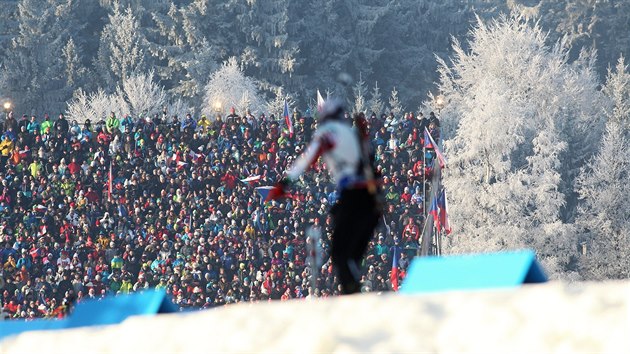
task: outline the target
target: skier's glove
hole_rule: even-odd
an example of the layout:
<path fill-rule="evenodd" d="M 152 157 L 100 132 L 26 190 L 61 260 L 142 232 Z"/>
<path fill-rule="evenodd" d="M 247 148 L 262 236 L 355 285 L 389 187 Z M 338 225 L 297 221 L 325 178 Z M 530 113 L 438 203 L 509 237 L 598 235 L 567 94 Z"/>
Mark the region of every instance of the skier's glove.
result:
<path fill-rule="evenodd" d="M 286 191 L 290 183 L 290 180 L 286 177 L 284 178 L 283 178 L 270 190 L 265 202 L 278 199 L 283 198 L 287 196 Z"/>

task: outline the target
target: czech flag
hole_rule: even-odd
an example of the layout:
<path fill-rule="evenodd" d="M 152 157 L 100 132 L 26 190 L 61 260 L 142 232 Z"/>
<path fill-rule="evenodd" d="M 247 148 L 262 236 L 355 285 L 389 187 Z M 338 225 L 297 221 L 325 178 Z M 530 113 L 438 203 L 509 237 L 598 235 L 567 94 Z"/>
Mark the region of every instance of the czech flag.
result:
<path fill-rule="evenodd" d="M 434 225 L 438 230 L 440 229 L 439 210 L 438 204 L 438 200 L 437 196 L 432 199 L 432 200 L 430 208 L 428 214 L 433 216 Z"/>
<path fill-rule="evenodd" d="M 400 251 L 398 246 L 395 246 L 392 248 L 393 252 L 392 259 L 391 282 L 393 291 L 398 291 L 399 285 L 398 280 L 399 282 L 399 259 L 398 261 Z"/>
<path fill-rule="evenodd" d="M 266 202 L 269 194 L 272 189 L 276 187 L 273 186 L 260 186 L 262 187 L 257 187 L 255 188 L 261 196 L 262 203 Z"/>
<path fill-rule="evenodd" d="M 451 228 L 450 223 L 448 217 L 448 209 L 446 196 L 444 188 L 438 197 L 438 208 L 439 224 L 441 228 L 443 228 L 447 235 L 451 233 Z"/>
<path fill-rule="evenodd" d="M 429 133 L 425 126 L 424 138 L 425 136 L 425 148 L 430 148 L 434 149 L 441 167 L 443 168 L 446 166 L 447 162 L 445 156 L 444 156 L 439 148 L 438 144 L 436 144 L 432 137 Z M 427 143 L 427 137 L 428 139 L 428 146 Z"/>
<path fill-rule="evenodd" d="M 433 149 L 434 147 L 434 145 L 432 143 L 433 140 L 430 136 L 429 132 L 428 131 L 425 126 L 424 135 L 424 148 L 429 149 Z"/>
<path fill-rule="evenodd" d="M 285 120 L 290 136 L 291 137 L 292 137 L 294 132 L 292 120 L 290 116 L 287 100 L 286 102 L 286 98 L 284 102 L 284 106 L 283 115 Z"/>
<path fill-rule="evenodd" d="M 239 180 L 244 183 L 248 183 L 251 185 L 255 182 L 259 181 L 261 178 L 261 176 L 259 175 L 254 175 L 256 176 L 252 176 L 242 179 Z"/>

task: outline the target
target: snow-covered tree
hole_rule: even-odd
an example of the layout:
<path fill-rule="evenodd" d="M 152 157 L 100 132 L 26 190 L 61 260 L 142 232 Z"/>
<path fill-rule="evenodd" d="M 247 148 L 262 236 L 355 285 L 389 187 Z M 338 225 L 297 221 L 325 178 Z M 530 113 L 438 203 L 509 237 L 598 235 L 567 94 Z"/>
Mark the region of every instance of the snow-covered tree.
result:
<path fill-rule="evenodd" d="M 358 80 L 353 88 L 354 99 L 354 103 L 352 109 L 353 112 L 358 113 L 362 112 L 366 113 L 366 97 L 367 90 L 366 85 L 361 74 Z"/>
<path fill-rule="evenodd" d="M 453 138 L 445 141 L 450 163 L 444 181 L 450 192 L 449 201 L 456 236 L 448 240 L 447 252 L 487 251 L 530 247 L 535 249 L 553 276 L 566 276 L 573 268 L 577 243 L 567 223 L 576 205 L 569 204 L 575 170 L 584 164 L 598 139 L 599 94 L 590 56 L 585 53 L 573 63 L 568 62 L 568 52 L 561 41 L 551 48 L 546 43 L 546 36 L 539 26 L 519 17 L 502 17 L 486 25 L 481 19 L 472 30 L 468 51 L 455 40 L 451 65 L 440 59 L 440 78 L 439 89 L 450 102 L 442 111 L 444 135 Z"/>
<path fill-rule="evenodd" d="M 271 78 L 280 85 L 285 85 L 289 83 L 293 74 L 299 65 L 299 49 L 297 44 L 288 33 L 288 27 L 290 23 L 290 2 L 285 0 L 276 0 L 272 1 L 246 1 L 241 8 L 235 8 L 237 24 L 236 28 L 241 32 L 243 44 L 246 44 L 240 58 L 241 63 L 248 67 L 249 71 L 257 76 Z"/>
<path fill-rule="evenodd" d="M 289 108 L 294 107 L 295 105 L 295 101 L 292 95 L 286 93 L 282 87 L 280 87 L 274 90 L 274 99 L 270 101 L 266 104 L 266 112 L 269 114 L 274 114 L 278 119 L 282 116 L 284 107 L 284 102 L 286 101 Z"/>
<path fill-rule="evenodd" d="M 109 15 L 109 22 L 105 27 L 102 33 L 98 52 L 98 56 L 96 60 L 97 73 L 104 81 L 103 87 L 110 92 L 114 90 L 118 84 L 122 83 L 134 73 L 142 73 L 147 69 L 146 54 L 146 40 L 140 30 L 140 25 L 138 20 L 129 6 L 123 12 L 116 1 L 113 8 L 113 13 Z"/>
<path fill-rule="evenodd" d="M 60 112 L 64 107 L 65 100 L 71 97 L 73 88 L 68 85 L 68 78 L 76 79 L 76 73 L 68 72 L 67 60 L 64 56 L 67 46 L 74 31 L 80 31 L 82 25 L 73 16 L 73 12 L 80 10 L 78 2 L 67 0 L 20 0 L 18 4 L 17 21 L 19 32 L 9 47 L 2 51 L 3 58 L 0 75 L 0 86 L 6 90 L 5 95 L 11 97 L 14 102 L 16 110 L 26 113 L 40 114 L 44 112 Z M 75 47 L 72 60 L 81 61 Z"/>
<path fill-rule="evenodd" d="M 203 112 L 212 112 L 219 108 L 223 113 L 233 107 L 238 112 L 242 114 L 248 109 L 254 112 L 262 112 L 265 106 L 265 102 L 260 96 L 255 81 L 244 74 L 235 57 L 231 57 L 228 61 L 224 62 L 221 68 L 214 72 L 205 88 Z"/>
<path fill-rule="evenodd" d="M 65 72 L 66 82 L 69 87 L 80 87 L 84 85 L 89 74 L 87 70 L 84 66 L 78 54 L 76 44 L 71 36 L 62 51 L 62 55 L 65 62 Z"/>
<path fill-rule="evenodd" d="M 167 97 L 163 87 L 153 81 L 154 72 L 152 70 L 145 74 L 139 74 L 133 75 L 123 82 L 121 86 L 117 90 L 117 95 L 122 99 L 128 103 L 129 113 L 135 117 L 145 116 L 153 111 L 158 111 L 167 102 Z"/>
<path fill-rule="evenodd" d="M 599 146 L 599 153 L 583 169 L 577 181 L 576 186 L 582 202 L 576 223 L 582 232 L 582 239 L 588 252 L 581 258 L 581 270 L 584 277 L 591 279 L 609 279 L 630 278 L 630 201 L 628 197 L 630 193 L 630 74 L 622 56 L 614 72 L 609 69 L 606 86 L 603 91 L 613 104 L 612 109 L 607 110 L 606 130 Z"/>
<path fill-rule="evenodd" d="M 403 113 L 404 109 L 400 100 L 398 96 L 398 92 L 395 87 L 394 87 L 391 92 L 389 100 L 389 108 L 390 112 L 393 112 L 395 116 L 399 116 Z"/>
<path fill-rule="evenodd" d="M 76 120 L 81 123 L 88 119 L 94 122 L 104 120 L 109 116 L 110 112 L 113 112 L 120 117 L 129 112 L 128 104 L 119 95 L 113 94 L 107 94 L 104 90 L 100 89 L 95 92 L 90 94 L 85 93 L 83 90 L 79 90 L 74 93 L 74 98 L 68 103 L 67 114 L 68 118 L 72 120 Z"/>
<path fill-rule="evenodd" d="M 18 2 L 11 0 L 0 0 L 0 18 L 2 18 L 2 21 L 0 21 L 0 48 L 9 48 L 11 44 L 13 38 L 17 36 L 19 29 L 15 24 L 17 22 L 18 14 Z"/>
<path fill-rule="evenodd" d="M 369 114 L 374 113 L 378 116 L 379 116 L 384 112 L 384 108 L 385 106 L 382 100 L 382 99 L 379 86 L 378 87 L 378 82 L 375 82 L 375 84 L 372 90 L 370 99 L 368 103 L 368 107 L 370 111 Z"/>
<path fill-rule="evenodd" d="M 212 11 L 216 12 L 217 8 L 209 9 L 207 3 L 199 0 L 190 3 L 177 5 L 173 2 L 167 7 L 156 7 L 152 9 L 151 14 L 152 27 L 148 30 L 149 52 L 156 60 L 157 74 L 171 95 L 184 97 L 197 105 L 201 103 L 204 87 L 210 74 L 218 68 L 217 60 L 222 52 L 208 41 L 204 28 Z"/>

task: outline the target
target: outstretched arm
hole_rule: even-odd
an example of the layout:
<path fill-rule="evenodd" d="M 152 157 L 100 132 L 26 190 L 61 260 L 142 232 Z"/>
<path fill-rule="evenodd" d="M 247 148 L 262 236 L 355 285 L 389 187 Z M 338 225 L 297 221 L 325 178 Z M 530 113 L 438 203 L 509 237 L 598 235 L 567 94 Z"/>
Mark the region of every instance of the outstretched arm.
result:
<path fill-rule="evenodd" d="M 318 138 L 310 144 L 302 155 L 298 158 L 287 172 L 287 177 L 292 181 L 297 180 L 301 174 L 303 174 L 310 166 L 316 162 L 319 157 L 323 153 L 320 148 L 321 144 Z"/>
<path fill-rule="evenodd" d="M 329 135 L 325 135 L 317 136 L 302 155 L 298 158 L 287 172 L 286 177 L 281 180 L 270 192 L 266 200 L 271 200 L 280 198 L 286 196 L 285 191 L 289 183 L 298 179 L 300 175 L 306 171 L 309 167 L 315 163 L 320 156 L 331 149 L 335 146 L 334 142 Z"/>

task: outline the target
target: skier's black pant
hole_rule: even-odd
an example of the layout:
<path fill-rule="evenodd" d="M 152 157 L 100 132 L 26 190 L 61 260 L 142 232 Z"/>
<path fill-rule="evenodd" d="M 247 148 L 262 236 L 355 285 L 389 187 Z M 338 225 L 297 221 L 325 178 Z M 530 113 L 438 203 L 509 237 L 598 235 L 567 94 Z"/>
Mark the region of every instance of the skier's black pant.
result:
<path fill-rule="evenodd" d="M 360 291 L 360 271 L 361 261 L 380 217 L 380 213 L 375 196 L 366 189 L 360 189 L 346 189 L 341 192 L 340 198 L 331 211 L 333 216 L 334 226 L 332 238 L 332 248 L 331 253 L 333 264 L 336 268 L 343 292 L 347 294 L 355 293 Z"/>

